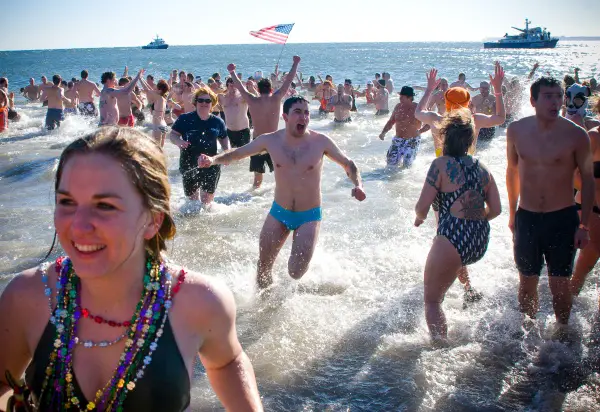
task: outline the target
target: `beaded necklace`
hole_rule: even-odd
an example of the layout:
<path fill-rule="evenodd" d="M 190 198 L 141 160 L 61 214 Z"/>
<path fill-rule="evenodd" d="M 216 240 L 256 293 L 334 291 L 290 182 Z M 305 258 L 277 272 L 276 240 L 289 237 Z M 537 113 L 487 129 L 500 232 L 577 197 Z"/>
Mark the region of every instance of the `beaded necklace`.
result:
<path fill-rule="evenodd" d="M 146 367 L 151 363 L 153 354 L 158 346 L 158 340 L 162 336 L 169 310 L 172 305 L 171 275 L 163 262 L 148 259 L 146 265 L 147 270 L 143 280 L 143 290 L 141 298 L 131 319 L 124 350 L 112 377 L 103 388 L 97 392 L 94 400 L 88 402 L 84 409 L 80 406 L 80 401 L 75 392 L 73 372 L 73 352 L 79 340 L 77 336 L 78 321 L 82 316 L 80 286 L 80 281 L 73 269 L 69 258 L 59 258 L 56 262 L 57 280 L 56 309 L 52 312 L 51 290 L 47 284 L 47 277 L 44 271 L 41 279 L 46 283 L 44 295 L 48 296 L 52 315 L 50 320 L 56 327 L 56 337 L 53 351 L 50 356 L 39 400 L 38 408 L 43 404 L 45 410 L 63 410 L 73 408 L 82 412 L 98 410 L 113 411 L 122 411 L 124 401 L 128 392 L 134 390 L 137 381 L 143 377 Z M 185 277 L 183 269 L 174 289 L 178 290 Z M 99 344 L 95 346 L 110 346 Z"/>

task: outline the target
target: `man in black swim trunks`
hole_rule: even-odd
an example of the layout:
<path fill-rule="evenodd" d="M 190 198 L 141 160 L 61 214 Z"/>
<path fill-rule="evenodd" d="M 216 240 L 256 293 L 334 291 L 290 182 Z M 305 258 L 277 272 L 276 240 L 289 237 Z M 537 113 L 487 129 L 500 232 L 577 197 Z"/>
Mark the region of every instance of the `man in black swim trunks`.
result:
<path fill-rule="evenodd" d="M 560 327 L 568 323 L 572 305 L 570 282 L 576 248 L 584 248 L 589 241 L 588 224 L 594 200 L 594 182 L 590 149 L 590 140 L 585 130 L 559 115 L 563 99 L 563 90 L 559 81 L 548 77 L 541 77 L 532 84 L 530 101 L 537 114 L 512 123 L 507 130 L 507 153 L 508 161 L 506 177 L 509 202 L 509 226 L 514 235 L 514 257 L 520 276 L 519 301 L 520 311 L 534 318 L 539 308 L 537 287 L 544 260 L 547 264 L 550 289 L 553 296 L 553 305 L 557 323 Z M 574 187 L 573 175 L 576 169 L 580 171 L 582 185 L 581 190 L 581 222 L 578 216 L 573 197 Z"/>
<path fill-rule="evenodd" d="M 220 166 L 216 165 L 205 169 L 198 169 L 198 158 L 203 154 L 214 157 L 217 153 L 217 140 L 224 151 L 229 150 L 230 146 L 224 121 L 219 117 L 211 114 L 212 109 L 217 103 L 217 96 L 208 87 L 201 87 L 196 91 L 194 99 L 196 111 L 181 114 L 174 123 L 169 137 L 171 142 L 181 149 L 180 160 L 180 169 L 185 195 L 192 201 L 201 201 L 203 205 L 208 206 L 212 203 L 220 176 Z"/>
<path fill-rule="evenodd" d="M 237 148 L 249 143 L 251 135 L 248 114 L 248 105 L 240 93 L 235 87 L 233 83 L 233 79 L 231 77 L 226 80 L 226 93 L 218 95 L 218 101 L 225 113 L 225 120 L 227 128 L 227 133 L 232 147 Z"/>

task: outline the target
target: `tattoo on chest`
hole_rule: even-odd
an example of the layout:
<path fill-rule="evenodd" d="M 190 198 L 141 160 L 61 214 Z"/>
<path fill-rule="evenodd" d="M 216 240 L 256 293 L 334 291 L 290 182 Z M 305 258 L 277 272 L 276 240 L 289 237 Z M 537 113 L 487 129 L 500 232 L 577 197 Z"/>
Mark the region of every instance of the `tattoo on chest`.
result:
<path fill-rule="evenodd" d="M 485 216 L 485 207 L 484 200 L 478 192 L 474 191 L 467 191 L 460 199 L 461 208 L 460 211 L 463 215 L 465 219 L 476 220 L 482 220 Z"/>
<path fill-rule="evenodd" d="M 435 163 L 435 162 L 431 164 L 431 165 L 426 178 L 426 182 L 435 188 L 439 190 L 439 189 L 436 184 L 437 184 L 437 180 L 439 175 L 439 169 Z"/>
<path fill-rule="evenodd" d="M 451 183 L 455 184 L 460 185 L 465 183 L 465 177 L 457 161 L 452 160 L 448 160 L 446 170 L 448 176 Z"/>

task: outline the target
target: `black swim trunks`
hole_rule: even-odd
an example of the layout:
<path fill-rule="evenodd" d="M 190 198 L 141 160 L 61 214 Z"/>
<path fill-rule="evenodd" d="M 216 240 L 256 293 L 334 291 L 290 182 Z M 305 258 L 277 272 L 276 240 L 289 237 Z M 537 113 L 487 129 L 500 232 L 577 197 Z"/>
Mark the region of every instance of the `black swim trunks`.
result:
<path fill-rule="evenodd" d="M 45 124 L 48 130 L 52 130 L 60 126 L 61 123 L 64 119 L 63 109 L 48 108 L 47 112 Z"/>
<path fill-rule="evenodd" d="M 251 133 L 249 128 L 238 131 L 234 131 L 227 129 L 227 134 L 229 138 L 231 146 L 235 148 L 243 146 L 250 142 Z"/>
<path fill-rule="evenodd" d="M 352 122 L 352 118 L 350 117 L 346 118 L 342 120 L 339 120 L 335 118 L 334 119 L 334 123 L 348 123 Z"/>
<path fill-rule="evenodd" d="M 495 127 L 490 127 L 492 128 L 481 128 L 479 132 L 478 139 L 478 140 L 487 141 L 491 140 L 495 135 Z"/>
<path fill-rule="evenodd" d="M 274 169 L 271 157 L 268 153 L 256 155 L 250 157 L 250 172 L 262 173 L 262 174 L 266 173 L 265 162 L 269 167 L 271 173 Z"/>
<path fill-rule="evenodd" d="M 94 102 L 80 102 L 78 107 L 81 115 L 94 117 L 98 115 L 97 110 L 95 105 Z"/>
<path fill-rule="evenodd" d="M 515 217 L 514 240 L 514 256 L 516 265 L 520 273 L 525 276 L 539 276 L 542 269 L 544 258 L 548 266 L 548 275 L 553 276 L 571 277 L 576 250 L 574 243 L 574 239 L 579 223 L 579 217 L 575 205 L 560 210 L 546 213 L 533 212 L 518 208 Z"/>
<path fill-rule="evenodd" d="M 199 189 L 210 194 L 214 194 L 216 190 L 220 177 L 221 169 L 219 164 L 208 168 L 191 168 L 185 171 L 182 171 L 182 180 L 185 196 L 190 197 Z"/>

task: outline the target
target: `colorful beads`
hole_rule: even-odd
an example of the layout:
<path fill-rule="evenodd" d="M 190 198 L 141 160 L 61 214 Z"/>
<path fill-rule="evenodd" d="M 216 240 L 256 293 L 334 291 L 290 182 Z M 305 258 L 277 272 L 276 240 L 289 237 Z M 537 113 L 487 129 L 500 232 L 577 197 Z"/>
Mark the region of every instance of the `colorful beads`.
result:
<path fill-rule="evenodd" d="M 171 276 L 163 263 L 148 259 L 146 265 L 148 270 L 143 280 L 143 292 L 130 321 L 122 322 L 107 320 L 100 316 L 92 315 L 88 309 L 81 307 L 80 282 L 72 267 L 71 261 L 67 258 L 61 258 L 56 261 L 55 269 L 57 274 L 56 310 L 52 309 L 52 292 L 47 285 L 48 275 L 41 276 L 45 284 L 45 293 L 49 300 L 49 307 L 52 314 L 52 321 L 56 329 L 56 337 L 46 370 L 46 375 L 40 395 L 38 409 L 55 410 L 67 405 L 80 411 L 80 402 L 75 393 L 73 370 L 73 352 L 77 344 L 86 347 L 107 347 L 127 337 L 124 350 L 111 379 L 97 392 L 94 400 L 86 404 L 85 410 L 106 410 L 121 411 L 128 392 L 136 388 L 136 381 L 143 378 L 145 368 L 151 363 L 153 354 L 158 348 L 158 339 L 162 336 L 173 296 L 171 288 Z M 127 327 L 125 333 L 112 341 L 93 342 L 88 340 L 80 340 L 77 336 L 78 322 L 81 317 L 90 319 L 99 324 L 106 324 L 112 327 Z M 178 285 L 182 284 L 186 273 L 182 270 L 178 280 Z"/>

